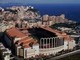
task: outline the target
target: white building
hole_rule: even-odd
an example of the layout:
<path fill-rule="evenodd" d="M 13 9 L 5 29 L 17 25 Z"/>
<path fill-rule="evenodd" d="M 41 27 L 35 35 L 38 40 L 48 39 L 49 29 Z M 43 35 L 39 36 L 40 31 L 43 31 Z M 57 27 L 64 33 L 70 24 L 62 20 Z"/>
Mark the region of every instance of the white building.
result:
<path fill-rule="evenodd" d="M 8 49 L 4 47 L 2 43 L 0 43 L 0 55 L 2 59 L 3 60 L 10 60 L 11 51 Z"/>

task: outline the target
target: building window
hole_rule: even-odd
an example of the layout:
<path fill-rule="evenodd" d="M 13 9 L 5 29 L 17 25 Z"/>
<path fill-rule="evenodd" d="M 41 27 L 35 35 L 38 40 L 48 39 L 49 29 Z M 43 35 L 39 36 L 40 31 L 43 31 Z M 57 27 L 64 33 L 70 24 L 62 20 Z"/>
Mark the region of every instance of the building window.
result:
<path fill-rule="evenodd" d="M 25 57 L 27 57 L 27 50 L 25 50 Z"/>

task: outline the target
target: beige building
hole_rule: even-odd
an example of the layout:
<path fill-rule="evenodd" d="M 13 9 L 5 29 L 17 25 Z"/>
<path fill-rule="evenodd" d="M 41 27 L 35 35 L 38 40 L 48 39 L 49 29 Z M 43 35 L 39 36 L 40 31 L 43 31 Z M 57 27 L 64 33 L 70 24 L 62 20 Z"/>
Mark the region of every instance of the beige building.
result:
<path fill-rule="evenodd" d="M 33 56 L 34 57 L 37 55 L 39 55 L 39 43 L 38 45 L 37 40 L 34 39 L 27 34 L 27 35 L 23 33 L 19 30 L 16 28 L 15 27 L 8 29 L 6 32 L 5 40 L 6 38 L 7 40 L 5 41 L 8 41 L 9 46 L 13 48 L 14 50 L 15 48 L 15 54 L 20 57 L 23 57 L 25 59 Z M 14 40 L 11 40 L 12 38 L 13 37 L 15 36 Z M 15 47 L 14 49 L 12 46 L 13 44 Z M 14 31 L 14 32 L 13 33 L 13 31 Z"/>
<path fill-rule="evenodd" d="M 15 27 L 15 23 L 12 21 L 8 22 L 3 23 L 5 22 L 0 23 L 0 32 L 4 32 L 7 28 L 8 29 L 12 27 Z"/>
<path fill-rule="evenodd" d="M 11 51 L 9 49 L 4 47 L 2 43 L 0 43 L 0 54 L 1 60 L 10 60 L 11 58 L 10 59 Z"/>
<path fill-rule="evenodd" d="M 53 37 L 45 38 L 41 38 L 40 43 L 41 48 L 39 50 L 41 54 L 47 55 L 51 54 L 55 54 L 60 51 L 69 49 L 73 49 L 75 46 L 76 45 L 75 40 L 65 33 L 54 29 L 52 29 L 48 27 L 40 27 L 46 30 L 56 34 L 57 36 L 58 37 Z M 41 43 L 41 41 L 42 41 L 42 42 Z"/>
<path fill-rule="evenodd" d="M 10 46 L 15 45 L 15 53 L 16 55 L 25 59 L 26 59 L 33 56 L 34 57 L 37 55 L 42 54 L 47 55 L 51 54 L 55 54 L 60 51 L 68 49 L 73 49 L 75 46 L 75 40 L 69 36 L 65 33 L 51 28 L 49 27 L 39 27 L 45 30 L 49 31 L 56 34 L 57 36 L 58 37 L 44 38 L 43 38 L 39 41 L 38 40 L 34 39 L 33 38 L 28 35 L 30 35 L 29 32 L 26 32 L 26 34 L 25 34 L 18 29 L 18 28 L 13 27 L 11 28 L 6 30 L 6 34 L 5 38 L 7 42 L 8 40 L 8 43 Z M 13 41 L 12 39 L 11 41 L 12 37 L 14 37 Z M 42 42 L 41 43 L 40 41 L 44 41 Z M 45 42 L 48 42 L 48 44 L 46 43 Z M 40 42 L 40 43 L 38 43 L 36 42 Z M 25 30 L 24 28 L 22 29 Z M 27 31 L 27 28 L 26 30 Z"/>

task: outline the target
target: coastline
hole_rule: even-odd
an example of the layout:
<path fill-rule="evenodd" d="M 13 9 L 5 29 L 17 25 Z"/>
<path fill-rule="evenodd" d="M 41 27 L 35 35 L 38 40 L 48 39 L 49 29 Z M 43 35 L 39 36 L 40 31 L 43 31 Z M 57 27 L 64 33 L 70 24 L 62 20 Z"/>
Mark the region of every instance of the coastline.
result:
<path fill-rule="evenodd" d="M 66 18 L 69 18 L 67 19 L 75 21 L 80 22 L 79 18 L 80 20 L 80 12 L 79 8 L 80 10 L 80 5 L 78 4 L 68 4 L 70 5 L 66 4 L 23 4 L 11 3 L 12 4 L 8 3 L 6 4 L 0 4 L 0 6 L 4 8 L 14 6 L 32 6 L 40 11 L 40 14 L 43 15 L 47 14 L 50 15 L 58 16 L 62 14 L 65 14 Z"/>

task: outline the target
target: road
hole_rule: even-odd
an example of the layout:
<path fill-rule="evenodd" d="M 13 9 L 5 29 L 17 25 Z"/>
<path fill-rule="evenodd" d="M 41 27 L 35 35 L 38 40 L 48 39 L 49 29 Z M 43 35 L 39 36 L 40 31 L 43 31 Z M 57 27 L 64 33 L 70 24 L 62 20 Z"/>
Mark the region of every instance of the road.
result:
<path fill-rule="evenodd" d="M 14 59 L 17 60 L 25 60 L 22 58 L 20 58 L 14 55 L 13 54 Z"/>
<path fill-rule="evenodd" d="M 80 53 L 80 49 L 72 52 L 71 52 L 58 56 L 48 59 L 46 60 L 55 60 L 68 56 L 75 54 Z"/>

